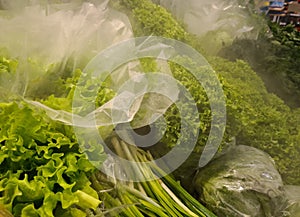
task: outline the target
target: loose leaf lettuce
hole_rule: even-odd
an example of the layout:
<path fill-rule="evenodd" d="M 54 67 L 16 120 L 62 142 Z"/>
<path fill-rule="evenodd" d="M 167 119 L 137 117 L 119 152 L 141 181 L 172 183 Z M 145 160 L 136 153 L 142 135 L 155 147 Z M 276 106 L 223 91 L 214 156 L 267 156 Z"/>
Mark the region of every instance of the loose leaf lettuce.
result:
<path fill-rule="evenodd" d="M 62 216 L 65 213 L 71 213 L 75 216 L 81 216 L 85 209 L 95 209 L 100 203 L 96 192 L 90 187 L 89 176 L 95 169 L 82 152 L 74 136 L 71 128 L 49 120 L 45 113 L 31 107 L 24 102 L 18 102 L 4 103 L 0 103 L 0 196 L 0 203 L 3 205 L 16 216 L 54 216 L 53 211 L 60 207 Z M 98 160 L 103 161 L 105 156 L 103 152 L 98 154 Z M 76 212 L 75 209 L 81 209 Z M 97 144 L 89 144 L 92 146 Z"/>

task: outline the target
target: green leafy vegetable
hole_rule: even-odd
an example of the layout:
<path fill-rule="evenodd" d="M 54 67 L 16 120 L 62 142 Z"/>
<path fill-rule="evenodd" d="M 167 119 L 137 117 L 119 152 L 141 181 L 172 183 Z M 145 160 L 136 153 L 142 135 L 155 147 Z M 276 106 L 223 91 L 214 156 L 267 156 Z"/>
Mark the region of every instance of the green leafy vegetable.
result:
<path fill-rule="evenodd" d="M 88 178 L 95 169 L 90 163 L 80 149 L 72 132 L 72 128 L 53 122 L 42 112 L 31 108 L 24 102 L 0 103 L 0 142 L 1 146 L 0 153 L 1 158 L 0 165 L 0 191 L 1 193 L 0 202 L 16 216 L 54 216 L 53 211 L 61 205 L 62 213 L 69 212 L 75 213 L 74 208 L 84 211 L 86 209 L 95 209 L 100 203 L 96 192 L 90 187 L 90 183 Z M 101 153 L 98 154 L 103 157 L 98 160 L 104 159 L 105 155 Z"/>
<path fill-rule="evenodd" d="M 273 94 L 268 92 L 261 78 L 251 68 L 246 62 L 238 60 L 234 62 L 228 61 L 222 58 L 214 57 L 207 57 L 209 62 L 218 75 L 223 86 L 223 90 L 226 98 L 227 112 L 227 125 L 226 130 L 221 148 L 231 141 L 235 137 L 237 144 L 249 145 L 265 151 L 273 157 L 285 183 L 292 184 L 299 184 L 300 180 L 298 174 L 300 162 L 298 157 L 300 153 L 299 146 L 299 128 L 297 122 L 299 122 L 299 111 L 294 111 L 279 98 Z M 191 45 L 201 53 L 204 54 L 196 39 L 187 33 L 182 33 L 183 28 L 171 27 L 174 20 L 166 10 L 154 4 L 147 0 L 140 1 L 134 0 L 121 0 L 121 5 L 125 5 L 130 10 L 126 12 L 136 25 L 135 34 L 139 35 L 142 34 L 142 30 L 146 29 L 145 34 L 152 34 L 181 40 Z M 195 101 L 199 111 L 200 127 L 199 125 L 200 133 L 195 151 L 199 152 L 205 144 L 210 128 L 210 119 L 211 117 L 208 99 L 201 85 L 193 79 L 191 74 L 186 70 L 175 64 L 169 63 L 174 77 L 184 85 L 189 90 Z M 170 107 L 164 116 L 168 124 L 165 134 L 161 141 L 172 148 L 180 136 L 180 115 L 175 105 Z M 296 34 L 293 30 L 291 35 L 294 44 L 298 43 L 296 38 Z M 268 65 L 276 68 L 278 63 L 280 67 L 282 62 L 276 61 Z M 264 53 L 256 50 L 255 55 L 260 59 Z M 293 60 L 300 55 L 296 54 L 291 55 L 284 53 L 285 56 L 292 56 Z M 159 22 L 158 17 L 162 19 L 168 17 L 167 22 Z M 248 46 L 242 50 L 248 53 Z M 300 61 L 295 61 L 293 67 L 297 65 Z M 191 125 L 194 119 L 190 118 Z M 148 17 L 143 15 L 148 13 Z"/>
<path fill-rule="evenodd" d="M 181 187 L 179 183 L 178 183 L 170 177 L 155 164 L 151 155 L 136 147 L 125 143 L 113 137 L 112 141 L 112 145 L 118 155 L 137 164 L 133 167 L 120 165 L 120 164 L 116 158 L 115 163 L 121 166 L 114 168 L 114 173 L 121 173 L 125 176 L 140 176 L 147 177 L 152 180 L 140 182 L 136 182 L 116 180 L 114 182 L 110 182 L 109 178 L 105 178 L 102 173 L 97 173 L 92 177 L 93 187 L 99 191 L 99 195 L 103 198 L 103 202 L 106 209 L 103 213 L 105 213 L 116 216 L 145 216 L 144 214 L 151 216 L 189 216 L 216 217 L 213 213 L 207 209 Z M 158 174 L 165 178 L 159 179 L 155 175 Z M 137 162 L 147 162 L 150 164 L 140 164 Z M 105 184 L 111 186 L 107 191 Z"/>

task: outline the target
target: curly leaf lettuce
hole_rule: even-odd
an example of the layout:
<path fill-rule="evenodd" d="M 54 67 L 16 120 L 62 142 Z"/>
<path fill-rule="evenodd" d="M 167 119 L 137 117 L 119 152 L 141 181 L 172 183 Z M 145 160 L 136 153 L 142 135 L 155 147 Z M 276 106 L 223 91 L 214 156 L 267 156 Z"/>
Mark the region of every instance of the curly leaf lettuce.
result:
<path fill-rule="evenodd" d="M 71 128 L 50 120 L 45 113 L 38 110 L 34 110 L 27 104 L 23 102 L 19 103 L 0 103 L 0 194 L 0 203 L 3 205 L 16 216 L 28 217 L 39 216 L 85 216 L 85 209 L 96 209 L 101 202 L 98 198 L 97 192 L 91 188 L 91 184 L 88 177 L 95 169 L 80 149 Z M 105 154 L 99 151 L 97 159 L 101 163 L 105 158 Z"/>

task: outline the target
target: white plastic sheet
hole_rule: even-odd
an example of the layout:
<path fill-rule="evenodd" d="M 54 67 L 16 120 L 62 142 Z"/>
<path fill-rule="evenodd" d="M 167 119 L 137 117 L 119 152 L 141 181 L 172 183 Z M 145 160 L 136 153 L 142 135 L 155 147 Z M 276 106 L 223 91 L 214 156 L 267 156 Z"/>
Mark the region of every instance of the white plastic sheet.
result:
<path fill-rule="evenodd" d="M 91 58 L 107 47 L 115 43 L 132 37 L 132 32 L 130 23 L 128 19 L 124 14 L 111 9 L 107 7 L 108 0 L 103 0 L 99 1 L 95 4 L 89 2 L 83 3 L 80 1 L 69 1 L 72 3 L 47 4 L 42 1 L 9 1 L 1 0 L 1 6 L 7 10 L 2 11 L 4 15 L 0 17 L 0 47 L 10 58 L 17 58 L 19 62 L 19 66 L 17 70 L 17 76 L 13 79 L 15 84 L 10 84 L 11 91 L 22 95 L 26 95 L 27 87 L 30 83 L 39 79 L 55 64 L 60 64 L 62 71 L 71 58 L 74 63 L 74 67 L 84 67 Z M 37 64 L 40 68 L 36 69 Z"/>
<path fill-rule="evenodd" d="M 23 96 L 27 102 L 36 107 L 45 111 L 49 117 L 75 127 L 93 129 L 131 122 L 133 128 L 138 128 L 152 123 L 163 115 L 170 105 L 178 100 L 180 92 L 185 100 L 192 99 L 175 80 L 170 74 L 166 61 L 170 60 L 192 71 L 196 69 L 180 61 L 180 57 L 188 57 L 196 64 L 197 72 L 197 81 L 209 81 L 213 83 L 214 89 L 204 82 L 204 88 L 209 96 L 212 109 L 217 114 L 225 114 L 225 102 L 220 106 L 218 99 L 223 99 L 223 93 L 217 78 L 206 61 L 200 54 L 183 43 L 176 41 L 161 39 L 154 37 L 145 37 L 141 39 L 125 41 L 133 36 L 128 18 L 123 14 L 108 8 L 108 0 L 97 4 L 76 2 L 72 3 L 30 5 L 15 10 L 9 9 L 9 16 L 0 18 L 0 26 L 6 34 L 0 36 L 0 47 L 5 47 L 9 56 L 18 58 L 20 64 L 16 78 L 12 79 L 11 91 Z M 74 61 L 74 67 L 80 67 L 85 68 L 76 86 L 72 108 L 72 112 L 61 110 L 56 110 L 26 96 L 28 86 L 33 87 L 36 81 L 43 77 L 46 70 L 32 70 L 27 58 L 31 59 L 38 66 L 47 67 L 53 64 L 62 64 L 62 71 L 64 66 L 70 59 Z M 98 91 L 107 76 L 111 77 L 111 88 L 115 90 L 116 96 L 110 101 L 98 108 L 94 107 Z M 156 59 L 163 72 L 155 74 L 149 76 L 140 69 L 137 59 L 150 57 Z M 214 124 L 220 124 L 219 119 L 224 122 L 222 117 L 213 119 Z M 221 126 L 216 133 L 224 133 Z M 135 115 L 140 115 L 138 121 L 134 121 Z M 125 42 L 112 46 L 121 41 Z M 194 101 L 187 103 L 194 105 Z"/>
<path fill-rule="evenodd" d="M 128 48 L 120 49 L 118 53 L 107 53 L 107 59 L 103 61 L 98 57 L 92 64 L 88 64 L 99 53 L 112 45 L 133 37 L 131 25 L 126 15 L 108 7 L 108 0 L 84 2 L 79 0 L 75 1 L 51 1 L 21 1 L 15 0 L 11 1 L 1 0 L 1 6 L 5 13 L 0 19 L 0 29 L 5 34 L 0 34 L 0 49 L 4 48 L 7 56 L 17 59 L 19 63 L 16 75 L 8 79 L 0 79 L 0 87 L 24 98 L 29 103 L 35 107 L 44 110 L 51 119 L 63 122 L 68 125 L 79 125 L 85 127 L 94 127 L 92 120 L 96 119 L 98 127 L 121 123 L 126 123 L 131 121 L 140 108 L 143 100 L 143 110 L 150 110 L 136 126 L 146 125 L 161 116 L 165 111 L 177 98 L 178 92 L 176 84 L 172 84 L 168 81 L 158 80 L 155 86 L 160 86 L 162 90 L 166 87 L 168 97 L 159 96 L 153 93 L 145 100 L 143 96 L 151 89 L 145 76 L 141 75 L 138 61 L 134 60 L 128 62 L 113 71 L 108 66 L 118 60 L 117 54 L 123 53 L 125 57 L 129 49 L 136 44 L 128 44 Z M 83 69 L 88 63 L 85 73 L 90 70 L 97 71 L 99 66 L 108 68 L 112 83 L 110 88 L 114 89 L 117 93 L 116 97 L 99 108 L 94 108 L 83 115 L 78 113 L 78 109 L 85 110 L 84 104 L 89 104 L 84 100 L 79 108 L 75 108 L 74 113 L 61 110 L 56 110 L 41 103 L 27 98 L 27 93 L 31 91 L 54 64 L 61 67 L 58 71 L 64 71 L 68 60 L 74 61 L 73 69 L 77 67 Z M 89 77 L 100 88 L 102 81 Z M 131 78 L 131 82 L 125 89 L 120 88 Z M 93 93 L 95 97 L 99 89 L 95 88 Z M 170 73 L 167 65 L 162 65 L 166 68 L 166 73 Z M 141 79 L 135 83 L 134 79 Z M 134 93 L 129 91 L 134 88 Z"/>
<path fill-rule="evenodd" d="M 198 35 L 202 35 L 210 31 L 219 30 L 219 29 L 227 31 L 235 36 L 238 36 L 246 32 L 250 32 L 253 28 L 249 22 L 249 18 L 247 12 L 247 8 L 249 1 L 243 1 L 243 2 L 236 0 L 214 0 L 210 1 L 204 0 L 160 0 L 159 3 L 163 6 L 170 10 L 174 15 L 185 23 L 190 31 L 191 32 Z"/>
<path fill-rule="evenodd" d="M 235 38 L 246 38 L 257 39 L 260 30 L 264 24 L 258 22 L 253 13 L 256 13 L 249 0 L 242 1 L 240 0 L 183 0 L 152 0 L 155 2 L 166 8 L 168 10 L 179 20 L 185 24 L 188 32 L 198 35 L 200 38 L 202 46 L 207 53 L 213 55 L 217 54 L 224 45 L 230 45 Z"/>

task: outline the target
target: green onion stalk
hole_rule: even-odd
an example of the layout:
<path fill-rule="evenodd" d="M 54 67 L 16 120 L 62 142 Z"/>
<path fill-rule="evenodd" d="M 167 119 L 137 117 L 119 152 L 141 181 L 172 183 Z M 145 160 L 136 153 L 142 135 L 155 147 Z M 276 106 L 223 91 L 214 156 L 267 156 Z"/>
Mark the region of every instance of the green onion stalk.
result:
<path fill-rule="evenodd" d="M 91 179 L 93 186 L 93 188 L 97 190 L 102 201 L 101 207 L 90 216 L 119 216 L 130 217 L 157 216 L 166 217 L 171 216 L 186 217 L 184 216 L 193 217 L 215 217 L 216 215 L 206 208 L 186 191 L 181 185 L 168 175 L 154 163 L 153 159 L 151 154 L 135 146 L 126 144 L 126 143 L 115 138 L 110 141 L 117 155 L 122 158 L 135 162 L 134 167 L 126 167 L 119 166 L 114 168 L 114 172 L 119 173 L 121 172 L 129 177 L 131 175 L 140 177 L 142 176 L 151 181 L 135 182 L 131 181 L 113 180 L 109 178 L 100 171 L 92 175 Z M 142 164 L 137 162 L 147 162 L 147 164 Z"/>

